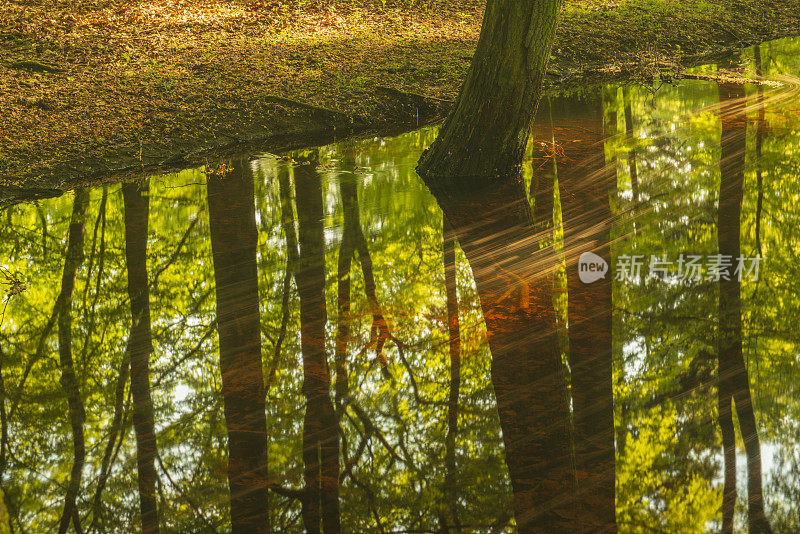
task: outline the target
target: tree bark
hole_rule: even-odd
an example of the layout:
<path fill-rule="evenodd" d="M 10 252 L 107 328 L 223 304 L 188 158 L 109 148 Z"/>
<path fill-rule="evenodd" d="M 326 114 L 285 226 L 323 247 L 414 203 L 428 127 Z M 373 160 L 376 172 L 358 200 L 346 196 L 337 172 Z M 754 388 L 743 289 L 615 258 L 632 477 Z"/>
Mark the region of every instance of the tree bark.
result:
<path fill-rule="evenodd" d="M 153 351 L 152 342 L 147 261 L 148 222 L 149 208 L 149 184 L 146 180 L 140 183 L 125 183 L 122 187 L 125 212 L 125 227 L 126 261 L 128 276 L 128 292 L 131 304 L 132 326 L 127 348 L 130 367 L 131 389 L 133 404 L 133 421 L 137 444 L 137 462 L 142 532 L 146 534 L 159 532 L 159 519 L 156 490 L 157 478 L 155 460 L 158 454 L 155 430 L 153 405 L 150 391 L 149 364 L 150 355 Z"/>
<path fill-rule="evenodd" d="M 718 404 L 720 424 L 722 430 L 725 462 L 725 479 L 723 491 L 723 532 L 733 532 L 733 512 L 736 496 L 736 471 L 735 438 L 733 434 L 732 410 L 735 405 L 747 457 L 748 515 L 749 532 L 754 533 L 772 532 L 764 512 L 760 442 L 752 402 L 748 373 L 743 359 L 741 303 L 741 281 L 731 268 L 719 281 L 719 316 L 718 349 L 719 367 Z M 722 126 L 720 172 L 721 176 L 718 212 L 718 254 L 730 256 L 735 265 L 740 254 L 741 213 L 746 149 L 746 104 L 744 86 L 735 84 L 719 84 Z"/>
<path fill-rule="evenodd" d="M 339 446 L 338 423 L 330 395 L 331 382 L 325 347 L 325 326 L 328 318 L 325 297 L 325 248 L 323 222 L 324 213 L 321 180 L 312 160 L 311 165 L 301 165 L 295 168 L 296 199 L 299 225 L 299 267 L 295 275 L 300 300 L 301 344 L 304 371 L 303 392 L 306 399 L 306 412 L 304 422 L 303 449 L 306 488 L 302 510 L 304 525 L 307 531 L 313 533 L 323 531 L 327 534 L 337 534 L 340 530 L 339 495 Z"/>
<path fill-rule="evenodd" d="M 609 196 L 615 178 L 614 169 L 605 166 L 602 102 L 598 95 L 585 98 L 551 99 L 553 115 L 559 128 L 555 130 L 555 144 L 560 147 L 557 160 L 557 172 L 562 210 L 568 293 L 568 329 L 576 468 L 578 489 L 579 529 L 583 532 L 615 532 L 615 465 L 612 360 L 612 281 L 610 251 L 611 214 Z M 579 277 L 579 257 L 585 252 L 591 252 L 606 260 L 609 266 L 604 277 L 591 283 L 583 283 Z"/>
<path fill-rule="evenodd" d="M 235 161 L 232 172 L 225 177 L 209 175 L 207 185 L 211 239 L 216 285 L 217 318 L 224 407 L 228 436 L 229 459 L 228 470 L 231 506 L 231 520 L 234 533 L 266 532 L 268 523 L 266 462 L 267 442 L 263 372 L 262 368 L 256 255 L 257 237 L 252 173 L 246 162 Z"/>
<path fill-rule="evenodd" d="M 62 277 L 61 288 L 57 303 L 58 310 L 58 330 L 59 362 L 61 373 L 60 382 L 68 402 L 73 441 L 73 463 L 67 488 L 64 506 L 59 522 L 58 534 L 64 534 L 68 529 L 70 522 L 74 523 L 75 531 L 81 531 L 75 502 L 80 489 L 86 451 L 84 437 L 85 411 L 75 372 L 72 354 L 72 319 L 71 310 L 76 274 L 84 259 L 84 233 L 86 214 L 90 194 L 85 189 L 76 189 L 68 235 L 68 241 Z"/>
<path fill-rule="evenodd" d="M 488 0 L 478 45 L 469 71 L 454 108 L 443 124 L 434 143 L 419 159 L 418 173 L 427 179 L 439 177 L 455 178 L 468 176 L 486 179 L 499 176 L 513 176 L 523 160 L 532 122 L 539 100 L 555 29 L 560 2 L 556 0 Z"/>
<path fill-rule="evenodd" d="M 468 260 L 476 282 L 492 354 L 492 381 L 497 400 L 507 464 L 514 494 L 514 509 L 519 532 L 567 532 L 573 529 L 575 519 L 573 502 L 574 494 L 567 394 L 556 329 L 551 278 L 556 259 L 552 247 L 539 248 L 540 243 L 534 234 L 530 207 L 518 177 L 492 184 L 479 180 L 470 187 L 455 183 L 428 182 Z"/>

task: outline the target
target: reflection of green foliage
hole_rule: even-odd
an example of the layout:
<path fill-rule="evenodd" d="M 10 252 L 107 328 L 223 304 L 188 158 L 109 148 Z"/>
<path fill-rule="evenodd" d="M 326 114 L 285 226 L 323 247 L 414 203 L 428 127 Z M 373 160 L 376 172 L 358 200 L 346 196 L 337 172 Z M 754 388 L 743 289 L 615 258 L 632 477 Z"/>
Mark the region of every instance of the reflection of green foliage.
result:
<path fill-rule="evenodd" d="M 0 534 L 10 534 L 11 532 L 8 511 L 5 504 L 5 497 L 1 488 L 0 490 Z"/>
<path fill-rule="evenodd" d="M 719 505 L 720 491 L 710 483 L 709 476 L 714 472 L 687 472 L 677 453 L 704 452 L 695 450 L 691 442 L 687 443 L 684 436 L 675 434 L 677 412 L 664 405 L 655 418 L 651 417 L 638 427 L 638 432 L 626 440 L 624 455 L 620 457 L 617 467 L 617 502 L 619 527 L 630 532 L 647 532 L 655 529 L 667 532 L 701 532 L 716 518 Z"/>
<path fill-rule="evenodd" d="M 721 460 L 714 390 L 716 294 L 715 284 L 669 285 L 652 279 L 615 285 L 615 354 L 618 359 L 615 396 L 618 433 L 618 510 L 632 531 L 694 531 L 718 527 Z M 796 530 L 797 502 L 792 489 L 780 482 L 783 476 L 778 460 L 789 466 L 797 446 L 796 433 L 786 427 L 797 417 L 797 348 L 790 327 L 800 305 L 792 288 L 798 275 L 793 241 L 800 232 L 796 216 L 799 194 L 795 178 L 800 164 L 794 154 L 800 139 L 791 129 L 768 131 L 760 163 L 755 158 L 755 124 L 751 122 L 748 127 L 748 146 L 742 221 L 742 254 L 755 256 L 756 164 L 764 170 L 764 210 L 760 227 L 765 256 L 759 282 L 743 282 L 744 351 L 749 370 L 763 448 L 780 450 L 774 463 L 763 464 L 769 517 L 785 531 Z M 695 111 L 717 103 L 717 87 L 699 82 L 684 82 L 677 87 L 663 86 L 654 95 L 631 87 L 635 124 L 632 145 L 637 147 L 640 190 L 646 205 L 614 229 L 618 239 L 614 254 L 666 255 L 673 260 L 681 253 L 714 253 L 716 246 L 716 201 L 719 185 L 719 119 L 713 111 Z M 762 46 L 764 65 L 780 66 L 766 74 L 792 71 L 786 63 L 795 45 Z M 620 211 L 632 208 L 627 153 L 618 149 Z M 792 121 L 767 92 L 767 122 L 776 126 Z M 753 122 L 757 119 L 755 89 L 747 93 Z M 681 472 L 681 492 L 676 492 L 675 474 Z M 740 524 L 746 506 L 736 506 Z M 746 492 L 740 475 L 740 499 Z M 669 421 L 669 431 L 663 435 L 664 421 Z M 672 408 L 664 412 L 668 398 Z M 695 444 L 687 449 L 686 438 Z"/>
<path fill-rule="evenodd" d="M 444 443 L 449 365 L 442 258 L 441 211 L 413 172 L 415 160 L 437 131 L 430 128 L 395 139 L 357 143 L 355 161 L 361 222 L 372 256 L 380 303 L 396 334 L 407 346 L 405 364 L 392 344 L 385 348 L 392 380 L 382 378 L 373 350 L 363 351 L 370 334 L 371 314 L 359 269 L 353 269 L 352 329 L 348 362 L 352 395 L 402 461 L 398 461 L 373 435 L 342 487 L 343 522 L 351 532 L 374 528 L 373 510 L 385 525 L 409 525 L 436 529 L 444 479 Z M 196 531 L 227 525 L 225 422 L 222 410 L 214 318 L 214 287 L 202 171 L 191 171 L 151 180 L 148 261 L 155 350 L 150 363 L 160 457 L 159 470 L 163 526 L 178 531 Z M 122 201 L 118 186 L 107 186 L 106 217 L 100 217 L 101 190 L 93 191 L 87 221 L 87 258 L 78 274 L 73 313 L 75 346 L 87 348 L 75 356 L 87 413 L 87 464 L 78 505 L 82 515 L 91 520 L 91 502 L 113 412 L 115 384 L 130 324 L 126 282 Z M 476 295 L 462 255 L 457 270 L 464 332 L 460 429 L 456 442 L 458 479 L 464 493 L 461 523 L 487 525 L 510 514 L 510 493 L 489 377 L 489 359 Z M 41 508 L 41 502 L 58 502 L 72 461 L 69 428 L 55 360 L 49 355 L 33 367 L 12 422 L 11 457 L 5 475 L 18 521 L 30 528 L 48 530 L 58 518 L 58 506 Z M 19 394 L 17 381 L 35 347 L 58 289 L 62 249 L 66 235 L 71 199 L 65 198 L 35 206 L 18 206 L 9 212 L 12 224 L 3 227 L 2 256 L 5 267 L 22 274 L 32 290 L 11 301 L 1 343 L 11 357 L 2 364 L 10 399 Z M 291 287 L 285 337 L 267 402 L 270 476 L 285 488 L 302 488 L 301 433 L 303 406 L 297 293 Z M 259 277 L 265 377 L 273 366 L 275 343 L 283 321 L 281 306 L 286 259 L 277 173 L 293 164 L 265 157 L 250 164 L 255 174 Z M 126 432 L 103 496 L 102 529 L 114 530 L 138 523 L 135 452 L 128 411 Z M 317 151 L 326 195 L 328 332 L 332 337 L 336 324 L 336 265 L 342 217 L 338 188 L 339 172 L 354 172 L 342 166 L 340 147 L 330 146 Z M 299 501 L 272 493 L 269 500 L 275 530 L 299 530 Z M 351 409 L 341 419 L 351 458 L 367 430 Z M 55 332 L 47 338 L 48 352 L 57 349 Z M 432 512 L 419 519 L 416 514 L 427 508 Z M 97 290 L 101 262 L 104 272 Z"/>

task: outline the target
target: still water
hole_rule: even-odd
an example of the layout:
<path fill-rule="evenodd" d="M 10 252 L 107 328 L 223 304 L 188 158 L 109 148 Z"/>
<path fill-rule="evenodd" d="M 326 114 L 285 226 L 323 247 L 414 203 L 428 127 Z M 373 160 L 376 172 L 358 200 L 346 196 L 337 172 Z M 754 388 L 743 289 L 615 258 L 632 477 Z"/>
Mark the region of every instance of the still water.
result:
<path fill-rule="evenodd" d="M 437 134 L 432 127 L 394 137 L 357 140 L 282 155 L 258 154 L 133 184 L 106 184 L 3 209 L 0 246 L 4 314 L 0 328 L 0 481 L 14 532 L 127 532 L 140 529 L 173 532 L 458 532 L 571 531 L 674 532 L 800 530 L 800 355 L 798 342 L 800 201 L 799 41 L 787 40 L 747 50 L 732 65 L 752 82 L 688 79 L 675 83 L 608 86 L 543 99 L 520 179 L 509 182 L 462 180 L 426 185 L 415 173 L 416 160 Z M 696 68 L 697 78 L 717 73 L 718 65 Z M 776 83 L 752 83 L 758 73 Z"/>

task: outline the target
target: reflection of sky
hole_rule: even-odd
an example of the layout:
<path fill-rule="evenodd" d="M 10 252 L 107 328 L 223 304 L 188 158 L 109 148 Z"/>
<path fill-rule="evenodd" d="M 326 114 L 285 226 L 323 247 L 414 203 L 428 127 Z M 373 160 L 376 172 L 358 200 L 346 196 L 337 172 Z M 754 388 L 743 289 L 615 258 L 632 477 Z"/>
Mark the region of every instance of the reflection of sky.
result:
<path fill-rule="evenodd" d="M 624 371 L 626 378 L 630 379 L 639 377 L 645 370 L 647 364 L 646 357 L 646 340 L 642 337 L 639 337 L 626 341 L 623 347 L 623 351 Z"/>

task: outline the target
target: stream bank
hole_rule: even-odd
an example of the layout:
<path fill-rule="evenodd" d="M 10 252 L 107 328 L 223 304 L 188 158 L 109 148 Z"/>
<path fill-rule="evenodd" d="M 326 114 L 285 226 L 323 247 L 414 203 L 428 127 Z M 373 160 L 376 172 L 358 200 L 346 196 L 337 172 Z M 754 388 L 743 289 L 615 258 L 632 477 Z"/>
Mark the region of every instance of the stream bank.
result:
<path fill-rule="evenodd" d="M 446 113 L 466 73 L 480 29 L 483 2 L 430 2 L 427 9 L 413 2 L 391 2 L 355 9 L 352 2 L 330 0 L 299 9 L 290 2 L 211 2 L 202 0 L 121 3 L 115 0 L 80 4 L 36 0 L 6 3 L 0 11 L 0 135 L 0 184 L 49 189 L 131 178 L 194 166 L 215 165 L 231 154 L 252 151 L 274 152 L 326 143 L 349 136 L 388 135 L 437 121 Z M 754 43 L 800 33 L 800 2 L 665 1 L 661 0 L 574 0 L 564 4 L 546 86 L 550 91 L 607 81 L 671 79 L 691 65 L 729 60 L 733 51 Z"/>

